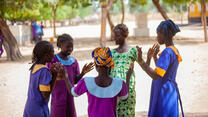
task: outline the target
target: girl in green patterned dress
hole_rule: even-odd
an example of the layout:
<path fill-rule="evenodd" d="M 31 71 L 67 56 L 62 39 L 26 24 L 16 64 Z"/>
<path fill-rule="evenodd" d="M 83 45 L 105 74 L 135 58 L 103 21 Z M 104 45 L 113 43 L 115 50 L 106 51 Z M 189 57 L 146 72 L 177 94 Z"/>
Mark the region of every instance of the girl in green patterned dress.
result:
<path fill-rule="evenodd" d="M 121 78 L 125 80 L 126 82 L 126 74 L 131 63 L 133 63 L 136 61 L 137 61 L 138 54 L 136 47 L 131 47 L 126 43 L 126 39 L 128 36 L 129 32 L 127 26 L 124 24 L 118 24 L 113 30 L 114 37 L 116 45 L 118 45 L 119 46 L 115 49 L 112 49 L 111 52 L 114 60 L 114 64 L 115 66 L 111 71 L 111 76 L 115 78 Z M 130 78 L 129 95 L 129 97 L 127 101 L 125 102 L 118 100 L 117 111 L 118 116 L 121 117 L 135 117 L 135 108 L 136 102 L 135 81 L 135 73 L 133 72 Z"/>

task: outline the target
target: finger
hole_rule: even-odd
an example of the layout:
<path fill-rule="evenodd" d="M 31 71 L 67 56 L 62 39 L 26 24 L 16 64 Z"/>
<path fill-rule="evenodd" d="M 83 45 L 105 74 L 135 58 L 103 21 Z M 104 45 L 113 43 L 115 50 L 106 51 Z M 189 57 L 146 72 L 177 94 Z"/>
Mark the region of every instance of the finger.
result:
<path fill-rule="evenodd" d="M 87 67 L 87 63 L 82 67 L 85 68 Z"/>

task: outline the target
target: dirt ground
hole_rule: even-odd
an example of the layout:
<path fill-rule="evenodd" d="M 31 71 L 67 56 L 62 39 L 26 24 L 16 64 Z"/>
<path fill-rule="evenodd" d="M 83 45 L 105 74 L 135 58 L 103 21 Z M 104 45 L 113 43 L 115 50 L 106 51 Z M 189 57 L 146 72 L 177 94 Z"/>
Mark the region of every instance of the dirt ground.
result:
<path fill-rule="evenodd" d="M 208 43 L 198 40 L 175 40 L 176 46 L 179 50 L 182 56 L 183 60 L 179 67 L 177 76 L 177 80 L 183 103 L 184 109 L 186 116 L 193 117 L 208 117 L 208 67 L 207 69 L 208 63 Z M 32 49 L 34 45 L 29 45 L 24 47 L 20 47 L 22 53 L 25 57 L 22 61 L 11 62 L 5 61 L 6 57 L 0 58 L 0 99 L 0 117 L 22 117 L 23 112 L 25 103 L 27 96 L 27 92 L 29 80 L 29 67 L 31 66 L 30 61 Z M 137 117 L 141 117 L 146 116 L 148 109 L 151 83 L 151 79 L 141 69 L 138 64 L 135 64 L 136 80 L 137 102 L 136 107 Z M 90 56 L 93 49 L 99 45 L 99 38 L 76 38 L 75 41 L 75 47 L 74 51 L 72 55 L 79 61 L 80 69 L 86 63 L 92 61 Z M 87 114 L 87 99 L 86 94 L 75 99 L 76 107 L 78 116 L 82 116 Z M 134 39 L 132 38 L 128 40 L 129 44 L 133 46 L 137 45 L 142 46 L 144 53 L 144 57 L 146 60 L 146 53 L 148 49 L 155 42 L 148 39 Z M 116 48 L 115 44 L 112 42 L 107 42 L 107 46 L 110 46 L 110 48 Z M 94 76 L 97 74 L 94 70 L 89 73 L 85 76 Z M 161 46 L 161 51 L 165 47 Z M 150 65 L 154 68 L 154 64 Z M 56 47 L 56 52 L 58 51 Z"/>

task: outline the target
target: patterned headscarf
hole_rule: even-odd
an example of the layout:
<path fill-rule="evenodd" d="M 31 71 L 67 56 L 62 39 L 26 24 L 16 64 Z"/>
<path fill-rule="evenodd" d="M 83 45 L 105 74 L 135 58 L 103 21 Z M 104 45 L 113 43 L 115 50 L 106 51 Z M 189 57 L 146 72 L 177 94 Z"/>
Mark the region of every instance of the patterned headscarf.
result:
<path fill-rule="evenodd" d="M 175 36 L 176 33 L 179 32 L 180 32 L 180 30 L 178 26 L 179 25 L 177 25 L 171 20 L 165 20 L 167 21 L 162 21 L 157 28 L 157 32 L 159 32 L 163 34 L 165 38 L 165 39 Z"/>
<path fill-rule="evenodd" d="M 114 66 L 114 63 L 110 49 L 111 48 L 105 47 L 103 48 L 96 48 L 92 53 L 92 57 L 97 65 L 101 66 L 105 66 L 111 68 L 115 67 Z"/>

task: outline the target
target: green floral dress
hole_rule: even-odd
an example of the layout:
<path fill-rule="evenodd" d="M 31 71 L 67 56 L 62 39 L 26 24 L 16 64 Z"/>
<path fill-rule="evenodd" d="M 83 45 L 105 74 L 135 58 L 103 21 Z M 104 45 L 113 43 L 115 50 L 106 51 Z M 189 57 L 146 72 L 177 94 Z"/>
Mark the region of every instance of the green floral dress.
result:
<path fill-rule="evenodd" d="M 112 55 L 114 60 L 114 67 L 111 71 L 111 77 L 117 78 L 121 78 L 126 81 L 126 74 L 129 68 L 131 63 L 137 61 L 138 54 L 137 51 L 136 47 L 132 47 L 129 51 L 122 53 L 118 53 L 115 49 L 111 50 Z M 128 100 L 124 102 L 118 99 L 117 110 L 118 117 L 135 117 L 135 110 L 136 100 L 135 83 L 136 85 L 135 78 L 135 73 L 133 72 L 130 78 L 130 84 L 129 95 Z"/>

